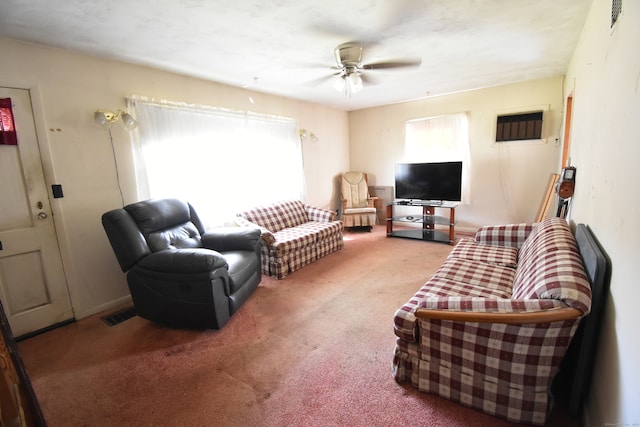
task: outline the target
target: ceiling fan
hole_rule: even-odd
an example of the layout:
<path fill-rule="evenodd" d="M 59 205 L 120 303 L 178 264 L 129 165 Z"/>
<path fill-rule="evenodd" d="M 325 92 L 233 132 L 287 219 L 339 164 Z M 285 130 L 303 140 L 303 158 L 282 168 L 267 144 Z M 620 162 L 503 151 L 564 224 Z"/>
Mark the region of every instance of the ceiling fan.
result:
<path fill-rule="evenodd" d="M 334 88 L 340 92 L 344 91 L 349 95 L 363 90 L 363 83 L 368 80 L 363 71 L 368 70 L 395 69 L 395 68 L 418 67 L 421 63 L 421 59 L 412 59 L 380 62 L 368 63 L 362 64 L 363 48 L 363 44 L 359 42 L 349 42 L 338 45 L 334 50 L 334 55 L 337 63 L 337 67 L 331 67 L 339 71 L 333 74 L 335 77 L 334 84 Z"/>

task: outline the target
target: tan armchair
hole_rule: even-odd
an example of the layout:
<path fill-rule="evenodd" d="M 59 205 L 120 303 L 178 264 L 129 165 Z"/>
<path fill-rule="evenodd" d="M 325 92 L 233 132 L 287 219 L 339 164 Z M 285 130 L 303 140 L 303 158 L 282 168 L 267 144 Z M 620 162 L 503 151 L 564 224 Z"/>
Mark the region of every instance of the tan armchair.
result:
<path fill-rule="evenodd" d="M 341 180 L 342 218 L 345 228 L 364 227 L 371 230 L 372 226 L 376 224 L 377 215 L 376 210 L 378 198 L 370 196 L 368 186 L 368 177 L 365 172 L 353 172 L 342 173 Z"/>

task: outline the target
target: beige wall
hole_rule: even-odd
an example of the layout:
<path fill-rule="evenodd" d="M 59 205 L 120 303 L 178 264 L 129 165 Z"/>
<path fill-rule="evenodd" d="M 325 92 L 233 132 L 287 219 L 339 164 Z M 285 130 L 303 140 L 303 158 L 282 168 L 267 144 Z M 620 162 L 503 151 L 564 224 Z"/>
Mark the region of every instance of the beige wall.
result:
<path fill-rule="evenodd" d="M 567 73 L 566 92 L 574 94 L 574 108 L 570 154 L 572 163 L 577 169 L 576 189 L 571 214 L 572 222 L 589 224 L 610 257 L 612 265 L 611 288 L 600 344 L 588 408 L 587 426 L 640 425 L 640 363 L 640 338 L 637 315 L 640 292 L 638 277 L 640 222 L 640 166 L 640 59 L 637 46 L 640 39 L 640 1 L 627 1 L 623 2 L 623 13 L 614 30 L 610 30 L 611 0 L 595 0 Z"/>
<path fill-rule="evenodd" d="M 528 222 L 535 218 L 550 174 L 557 171 L 558 156 L 561 149 L 556 140 L 560 132 L 563 111 L 562 76 L 524 83 L 513 84 L 369 109 L 350 112 L 350 135 L 351 169 L 368 171 L 373 185 L 394 186 L 394 164 L 403 160 L 404 132 L 405 122 L 411 119 L 463 112 L 468 112 L 471 156 L 471 203 L 456 209 L 457 228 L 474 230 L 479 226 L 488 224 Z M 546 108 L 544 115 L 544 142 L 523 142 L 495 143 L 495 124 L 497 114 L 527 111 L 536 107 Z"/>
<path fill-rule="evenodd" d="M 348 136 L 348 113 L 308 103 L 253 92 L 139 66 L 101 59 L 57 49 L 47 48 L 0 38 L 0 51 L 3 59 L 0 86 L 23 88 L 31 91 L 47 184 L 62 184 L 65 198 L 51 200 L 55 223 L 62 250 L 64 267 L 76 317 L 81 318 L 128 300 L 128 291 L 124 277 L 117 264 L 100 223 L 101 213 L 121 206 L 116 170 L 108 132 L 93 123 L 93 113 L 97 108 L 110 109 L 125 108 L 125 96 L 134 94 L 157 98 L 287 116 L 297 119 L 299 126 L 316 133 L 318 142 L 304 141 L 303 146 L 307 195 L 307 202 L 322 207 L 336 208 L 335 177 L 349 166 Z M 113 135 L 118 167 L 125 203 L 135 202 L 135 190 L 128 136 L 121 126 L 113 126 Z M 198 159 L 196 152 L 193 160 L 213 165 L 222 159 Z M 256 103 L 249 102 L 249 95 Z"/>

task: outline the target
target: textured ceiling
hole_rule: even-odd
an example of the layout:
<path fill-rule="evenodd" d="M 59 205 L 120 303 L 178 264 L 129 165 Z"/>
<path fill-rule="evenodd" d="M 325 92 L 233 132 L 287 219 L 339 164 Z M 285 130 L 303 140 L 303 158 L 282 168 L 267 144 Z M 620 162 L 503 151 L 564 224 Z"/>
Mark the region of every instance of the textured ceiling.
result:
<path fill-rule="evenodd" d="M 269 0 L 112 0 L 106 1 L 78 0 L 1 0 L 0 5 L 0 36 L 69 49 L 103 57 L 159 68 L 258 91 L 300 99 L 342 109 L 353 110 L 444 94 L 564 74 L 585 22 L 592 0 Z M 418 58 L 423 60 L 419 68 L 363 71 L 368 80 L 363 91 L 349 96 L 334 90 L 330 77 L 335 71 L 334 46 L 354 39 L 365 44 L 363 62 Z"/>

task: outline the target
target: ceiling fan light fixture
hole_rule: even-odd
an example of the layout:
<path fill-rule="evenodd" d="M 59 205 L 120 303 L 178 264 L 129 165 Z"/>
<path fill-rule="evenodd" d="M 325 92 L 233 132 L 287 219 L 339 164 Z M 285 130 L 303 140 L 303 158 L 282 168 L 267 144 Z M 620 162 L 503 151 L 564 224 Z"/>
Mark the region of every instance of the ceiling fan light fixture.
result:
<path fill-rule="evenodd" d="M 419 67 L 421 64 L 421 59 L 403 59 L 370 63 L 363 63 L 363 45 L 361 42 L 353 41 L 338 45 L 334 50 L 334 54 L 337 66 L 333 66 L 332 69 L 339 70 L 333 77 L 327 75 L 326 79 L 333 79 L 332 85 L 337 92 L 342 92 L 348 97 L 363 90 L 364 83 L 370 84 L 371 80 L 368 76 L 369 71 L 414 67 Z"/>
<path fill-rule="evenodd" d="M 339 92 L 343 92 L 345 88 L 346 84 L 346 80 L 344 74 L 343 76 L 342 74 L 335 77 L 333 84 L 334 89 Z"/>
<path fill-rule="evenodd" d="M 352 72 L 348 77 L 350 88 L 351 93 L 355 93 L 360 92 L 363 88 L 363 82 L 361 77 L 359 73 L 357 72 Z"/>

